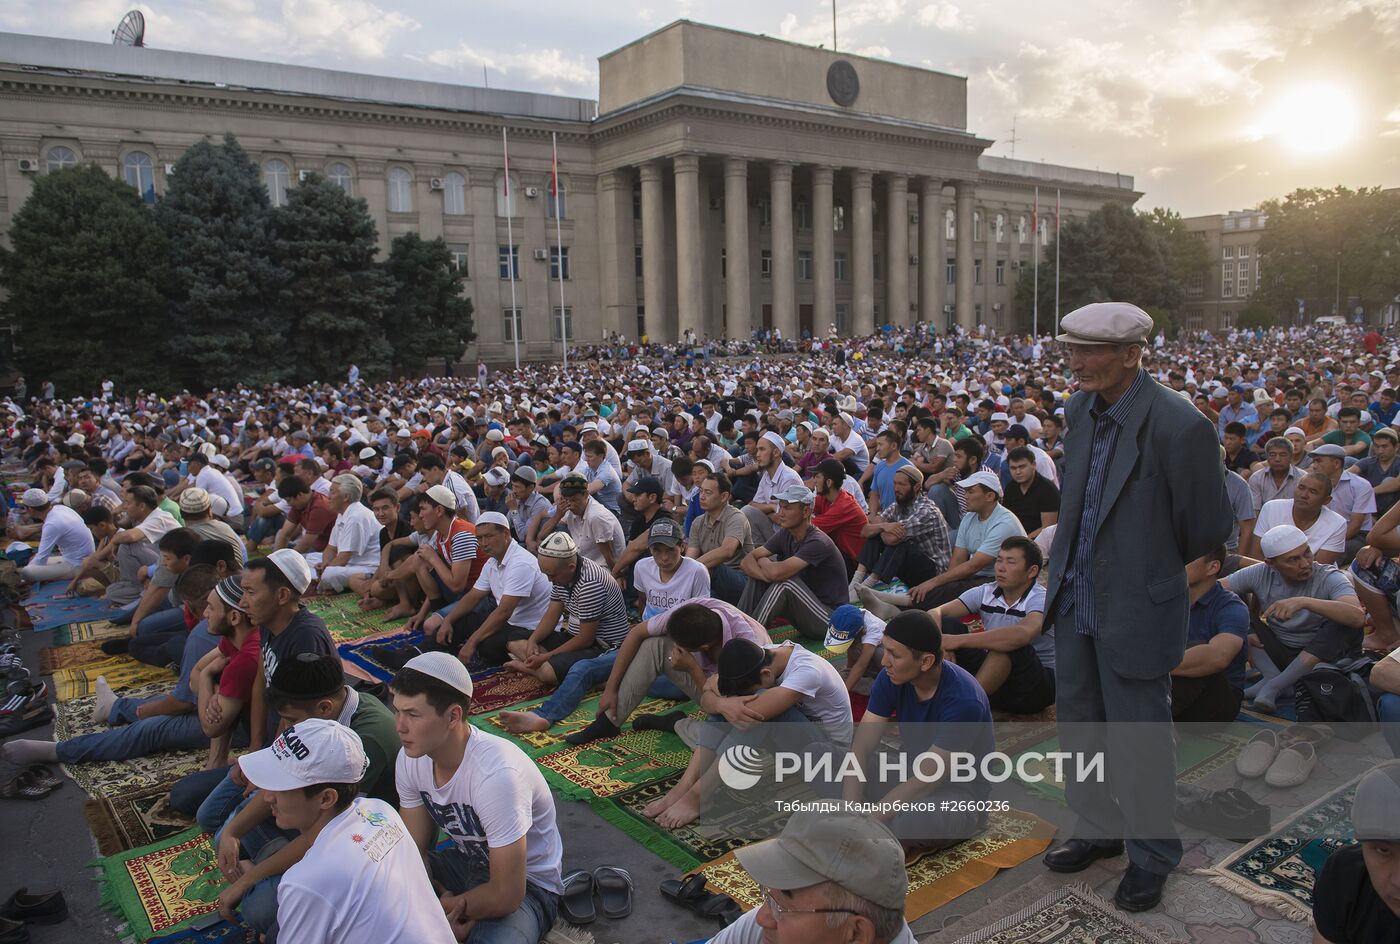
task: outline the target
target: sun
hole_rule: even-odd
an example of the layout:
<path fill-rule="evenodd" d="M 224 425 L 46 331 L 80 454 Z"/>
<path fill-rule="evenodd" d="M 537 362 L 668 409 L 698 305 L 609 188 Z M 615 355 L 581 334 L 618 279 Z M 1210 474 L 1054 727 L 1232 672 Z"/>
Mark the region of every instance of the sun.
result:
<path fill-rule="evenodd" d="M 1333 152 L 1349 144 L 1354 137 L 1359 123 L 1359 110 L 1351 92 L 1343 86 L 1327 83 L 1312 83 L 1292 87 L 1281 93 L 1259 121 L 1245 132 L 1250 140 L 1271 140 L 1300 155 L 1318 155 Z"/>

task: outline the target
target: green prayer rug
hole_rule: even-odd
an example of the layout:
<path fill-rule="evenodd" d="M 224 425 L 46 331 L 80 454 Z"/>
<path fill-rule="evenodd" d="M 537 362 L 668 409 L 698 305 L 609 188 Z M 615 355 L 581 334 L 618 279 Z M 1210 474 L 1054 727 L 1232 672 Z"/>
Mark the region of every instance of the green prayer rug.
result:
<path fill-rule="evenodd" d="M 336 595 L 308 597 L 305 601 L 308 609 L 324 621 L 333 641 L 338 644 L 362 639 L 395 630 L 401 627 L 405 619 L 385 620 L 386 609 L 366 611 L 359 606 L 357 594 L 343 593 Z"/>
<path fill-rule="evenodd" d="M 98 879 L 102 884 L 102 902 L 110 911 L 126 921 L 132 936 L 141 941 L 182 928 L 196 919 L 215 911 L 217 898 L 225 885 L 222 873 L 218 870 L 210 837 L 196 827 L 151 845 L 92 862 L 100 871 Z"/>

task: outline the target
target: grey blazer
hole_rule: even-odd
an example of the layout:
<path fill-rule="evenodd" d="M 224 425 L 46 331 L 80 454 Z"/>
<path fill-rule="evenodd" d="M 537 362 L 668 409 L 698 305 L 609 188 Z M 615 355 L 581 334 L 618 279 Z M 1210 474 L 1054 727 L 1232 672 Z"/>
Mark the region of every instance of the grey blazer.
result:
<path fill-rule="evenodd" d="M 1224 468 L 1214 426 L 1186 399 L 1148 377 L 1123 425 L 1103 492 L 1103 505 L 1093 546 L 1093 585 L 1098 611 L 1098 642 L 1119 674 L 1133 679 L 1165 676 L 1181 662 L 1186 646 L 1189 603 L 1185 564 L 1227 540 L 1234 517 L 1224 483 Z M 1050 553 L 1046 615 L 1052 625 L 1081 520 L 1093 431 L 1090 409 L 1097 395 L 1083 391 L 1072 397 L 1065 411 L 1068 424 L 1059 522 Z M 1060 632 L 1078 631 L 1066 625 Z"/>

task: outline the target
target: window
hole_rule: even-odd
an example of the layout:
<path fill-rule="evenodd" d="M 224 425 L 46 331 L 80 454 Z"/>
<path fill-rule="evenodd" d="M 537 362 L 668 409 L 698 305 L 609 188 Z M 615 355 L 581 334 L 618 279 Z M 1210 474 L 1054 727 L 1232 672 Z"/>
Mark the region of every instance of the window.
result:
<path fill-rule="evenodd" d="M 836 252 L 834 255 L 834 277 L 835 281 L 840 282 L 845 281 L 847 277 L 847 254 L 843 252 Z"/>
<path fill-rule="evenodd" d="M 767 279 L 771 278 L 772 272 L 772 253 L 768 250 L 762 250 L 760 256 L 760 274 L 762 279 Z"/>
<path fill-rule="evenodd" d="M 995 284 L 999 286 L 1005 285 L 1005 260 L 997 259 L 995 266 Z"/>
<path fill-rule="evenodd" d="M 505 174 L 499 174 L 496 178 L 495 188 L 496 194 L 496 217 L 514 217 L 518 215 L 518 179 L 512 178 L 509 182 L 509 193 L 507 197 Z"/>
<path fill-rule="evenodd" d="M 551 336 L 554 341 L 573 340 L 574 334 L 572 327 L 572 307 L 561 308 L 556 306 L 551 309 Z"/>
<path fill-rule="evenodd" d="M 811 229 L 811 208 L 809 203 L 804 200 L 799 200 L 794 203 L 793 211 L 795 226 L 799 229 Z"/>
<path fill-rule="evenodd" d="M 1233 277 L 1233 268 L 1232 264 L 1225 264 L 1222 268 L 1222 297 L 1233 297 L 1234 280 Z"/>
<path fill-rule="evenodd" d="M 72 149 L 65 146 L 54 146 L 49 149 L 46 156 L 46 168 L 49 173 L 76 166 L 77 162 L 77 155 Z"/>
<path fill-rule="evenodd" d="M 396 213 L 410 213 L 413 209 L 412 191 L 413 187 L 412 175 L 406 169 L 399 167 L 391 167 L 388 173 L 388 211 Z"/>
<path fill-rule="evenodd" d="M 503 308 L 503 340 L 508 343 L 512 343 L 518 340 L 523 341 L 522 308 Z"/>
<path fill-rule="evenodd" d="M 720 252 L 720 257 L 721 279 L 727 279 L 727 249 L 721 247 Z"/>
<path fill-rule="evenodd" d="M 973 240 L 980 242 L 982 239 L 982 213 L 980 210 L 973 213 Z"/>
<path fill-rule="evenodd" d="M 640 220 L 642 215 L 642 198 L 640 185 L 636 185 L 632 191 L 632 208 L 634 220 Z"/>
<path fill-rule="evenodd" d="M 1005 214 L 999 213 L 995 215 L 994 230 L 994 238 L 997 243 L 1005 242 Z"/>
<path fill-rule="evenodd" d="M 980 257 L 974 260 L 974 285 L 983 285 L 983 261 Z"/>
<path fill-rule="evenodd" d="M 766 199 L 759 201 L 759 205 L 760 227 L 766 227 L 771 225 L 771 202 Z"/>
<path fill-rule="evenodd" d="M 1242 280 L 1247 278 L 1249 271 L 1249 263 L 1246 261 L 1241 261 L 1237 263 L 1237 277 Z"/>
<path fill-rule="evenodd" d="M 139 151 L 134 151 L 126 155 L 123 164 L 123 178 L 127 184 L 136 189 L 143 202 L 150 204 L 155 203 L 153 164 L 150 155 Z"/>
<path fill-rule="evenodd" d="M 838 204 L 833 204 L 833 232 L 840 232 L 845 230 L 845 209 L 844 205 Z"/>
<path fill-rule="evenodd" d="M 849 306 L 845 303 L 835 303 L 835 315 L 838 334 L 843 335 L 849 335 Z"/>
<path fill-rule="evenodd" d="M 956 239 L 956 217 L 954 209 L 950 208 L 945 210 L 945 238 L 949 240 Z"/>
<path fill-rule="evenodd" d="M 979 325 L 983 324 L 983 307 L 982 303 L 975 303 L 975 322 Z"/>
<path fill-rule="evenodd" d="M 797 254 L 797 277 L 802 280 L 811 280 L 813 277 L 813 255 L 811 251 L 805 250 L 799 250 Z"/>
<path fill-rule="evenodd" d="M 945 262 L 945 280 L 947 285 L 954 285 L 956 282 L 956 272 L 957 270 L 955 258 L 948 258 Z"/>
<path fill-rule="evenodd" d="M 1027 218 L 1023 215 L 1018 217 L 1017 224 L 1017 229 L 1018 243 L 1025 244 L 1027 240 Z"/>
<path fill-rule="evenodd" d="M 457 216 L 466 214 L 465 187 L 465 179 L 460 173 L 450 172 L 443 177 L 443 214 Z"/>
<path fill-rule="evenodd" d="M 520 279 L 518 246 L 499 245 L 498 250 L 498 260 L 499 278 L 503 280 Z"/>
<path fill-rule="evenodd" d="M 1237 257 L 1241 259 L 1247 259 L 1250 255 L 1250 247 L 1247 245 L 1240 245 L 1237 250 Z"/>
<path fill-rule="evenodd" d="M 546 218 L 550 220 L 563 220 L 568 219 L 567 197 L 567 188 L 566 183 L 561 177 L 557 182 L 557 192 L 551 192 L 547 187 L 546 194 Z"/>
<path fill-rule="evenodd" d="M 637 245 L 634 249 L 634 266 L 636 278 L 643 278 L 644 274 L 643 261 L 643 248 Z"/>
<path fill-rule="evenodd" d="M 469 259 L 468 246 L 464 244 L 454 244 L 448 246 L 451 259 L 452 270 L 460 274 L 462 278 L 469 278 Z"/>
<path fill-rule="evenodd" d="M 275 159 L 267 162 L 264 166 L 264 183 L 269 195 L 271 206 L 280 208 L 286 204 L 286 194 L 290 181 L 290 168 L 286 163 L 280 160 Z"/>
<path fill-rule="evenodd" d="M 334 163 L 327 168 L 327 178 L 344 192 L 346 196 L 353 196 L 353 178 L 350 168 L 345 163 Z"/>
<path fill-rule="evenodd" d="M 1234 246 L 1225 246 L 1223 250 L 1223 259 L 1234 259 Z"/>
<path fill-rule="evenodd" d="M 943 305 L 943 312 L 946 325 L 952 325 L 955 320 L 955 305 L 951 303 Z"/>
<path fill-rule="evenodd" d="M 569 254 L 569 247 L 552 246 L 549 250 L 550 265 L 549 280 L 570 279 Z"/>

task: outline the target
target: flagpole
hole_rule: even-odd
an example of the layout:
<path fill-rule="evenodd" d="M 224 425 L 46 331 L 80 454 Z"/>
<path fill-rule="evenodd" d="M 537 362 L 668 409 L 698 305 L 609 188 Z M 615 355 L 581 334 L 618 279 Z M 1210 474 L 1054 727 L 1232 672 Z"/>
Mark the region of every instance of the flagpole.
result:
<path fill-rule="evenodd" d="M 1038 337 L 1038 267 L 1040 252 L 1038 210 L 1038 185 L 1034 190 L 1033 217 L 1033 336 Z"/>
<path fill-rule="evenodd" d="M 1060 222 L 1061 218 L 1060 197 L 1060 188 L 1057 188 L 1056 215 L 1056 240 L 1055 299 L 1054 320 L 1055 334 L 1058 335 L 1059 331 L 1060 303 L 1060 241 L 1061 231 Z"/>
<path fill-rule="evenodd" d="M 507 133 L 503 124 L 502 133 L 504 168 L 504 191 L 506 200 L 508 235 L 508 247 L 507 261 L 510 284 L 513 345 L 515 370 L 519 370 L 520 364 L 519 337 L 522 320 L 519 316 L 516 298 L 516 270 L 518 255 L 513 238 L 513 205 L 510 187 Z"/>
<path fill-rule="evenodd" d="M 561 340 L 563 345 L 563 367 L 567 377 L 568 371 L 569 338 L 568 333 L 569 325 L 567 320 L 564 295 L 562 229 L 561 215 L 558 197 L 557 151 L 557 133 L 552 132 L 552 179 L 551 184 L 553 192 L 555 216 L 556 220 L 557 270 L 559 286 Z"/>

